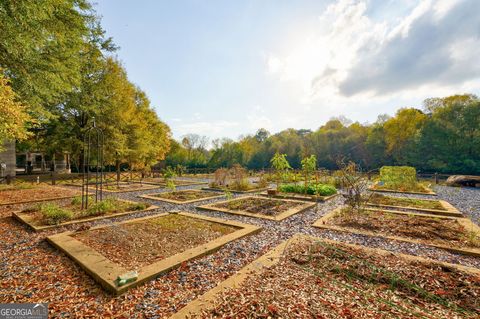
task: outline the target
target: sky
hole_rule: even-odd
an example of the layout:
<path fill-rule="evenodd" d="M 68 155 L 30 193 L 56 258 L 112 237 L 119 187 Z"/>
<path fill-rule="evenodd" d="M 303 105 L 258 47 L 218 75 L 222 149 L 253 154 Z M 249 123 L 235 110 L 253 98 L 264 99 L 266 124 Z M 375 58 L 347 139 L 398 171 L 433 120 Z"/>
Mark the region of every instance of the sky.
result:
<path fill-rule="evenodd" d="M 198 0 L 157 1 L 97 0 L 94 6 L 107 33 L 120 48 L 115 54 L 126 68 L 130 80 L 146 92 L 161 119 L 169 125 L 175 139 L 193 133 L 207 136 L 211 139 L 225 137 L 236 139 L 241 135 L 254 134 L 258 128 L 265 128 L 273 134 L 287 128 L 316 130 L 332 117 L 343 116 L 362 123 L 374 123 L 379 114 L 393 115 L 401 107 L 422 107 L 423 99 L 463 93 L 480 94 L 480 0 L 295 0 L 234 0 L 230 1 Z"/>

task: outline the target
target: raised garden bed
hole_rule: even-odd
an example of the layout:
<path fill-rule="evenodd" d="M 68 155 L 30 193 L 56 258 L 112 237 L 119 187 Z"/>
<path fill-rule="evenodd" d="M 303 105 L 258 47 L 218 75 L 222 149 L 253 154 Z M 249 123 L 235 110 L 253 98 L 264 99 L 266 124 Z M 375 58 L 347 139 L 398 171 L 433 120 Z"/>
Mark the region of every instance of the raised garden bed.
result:
<path fill-rule="evenodd" d="M 398 211 L 388 211 L 377 209 L 365 210 L 361 212 L 354 212 L 346 207 L 339 207 L 324 216 L 315 222 L 313 226 L 325 229 L 347 232 L 371 236 L 378 236 L 390 239 L 428 245 L 467 255 L 480 256 L 480 228 L 476 225 L 466 218 L 460 218 L 410 213 Z"/>
<path fill-rule="evenodd" d="M 370 206 L 389 209 L 400 209 L 405 211 L 422 212 L 437 215 L 444 216 L 463 217 L 462 213 L 449 203 L 443 200 L 433 200 L 413 198 L 385 196 L 385 195 L 373 193 L 372 195 L 368 197 L 368 201 L 367 205 Z"/>
<path fill-rule="evenodd" d="M 177 186 L 189 186 L 204 185 L 209 183 L 207 182 L 197 181 L 191 180 L 175 179 L 171 179 L 172 182 Z M 142 180 L 142 183 L 165 186 L 166 184 L 165 179 L 163 178 L 146 178 Z"/>
<path fill-rule="evenodd" d="M 301 194 L 290 193 L 286 193 L 278 192 L 274 194 L 268 194 L 267 192 L 264 192 L 259 195 L 270 198 L 285 199 L 304 201 L 308 201 L 315 202 L 319 201 L 324 202 L 334 198 L 340 194 L 335 194 L 327 196 L 320 196 Z"/>
<path fill-rule="evenodd" d="M 402 193 L 413 194 L 436 195 L 430 188 L 418 181 L 415 168 L 407 166 L 384 166 L 380 168 L 380 174 L 378 180 L 370 189 L 371 190 L 382 192 Z"/>
<path fill-rule="evenodd" d="M 31 206 L 21 211 L 12 213 L 12 216 L 36 231 L 41 231 L 68 225 L 78 224 L 101 219 L 118 217 L 130 214 L 153 210 L 157 208 L 156 206 L 143 203 L 138 203 L 129 201 L 110 198 L 98 203 L 94 203 L 93 198 L 89 199 L 89 207 L 86 211 L 81 209 L 81 199 L 77 197 L 72 200 L 68 199 Z"/>
<path fill-rule="evenodd" d="M 138 191 L 156 189 L 162 187 L 159 185 L 153 185 L 145 183 L 135 182 L 119 182 L 118 184 L 115 182 L 110 182 L 106 183 L 103 183 L 102 188 L 104 192 L 115 193 L 131 192 Z M 94 191 L 96 185 L 93 183 L 88 185 L 89 191 Z M 73 186 L 81 187 L 83 185 L 80 183 L 78 184 L 66 184 Z"/>
<path fill-rule="evenodd" d="M 378 249 L 369 248 L 305 236 L 295 236 L 253 262 L 180 310 L 170 319 L 190 318 L 371 318 L 477 318 L 480 307 L 480 270 L 435 261 L 419 257 L 397 254 Z"/>
<path fill-rule="evenodd" d="M 201 189 L 203 190 L 212 191 L 231 192 L 231 193 L 244 194 L 258 193 L 259 192 L 266 191 L 267 189 L 266 187 L 258 188 L 253 188 L 246 190 L 240 190 L 232 188 L 226 187 L 205 187 Z"/>
<path fill-rule="evenodd" d="M 316 205 L 315 203 L 290 200 L 265 198 L 266 197 L 260 197 L 248 196 L 215 203 L 206 205 L 198 206 L 198 208 L 206 210 L 217 211 L 233 214 L 255 217 L 277 221 L 282 220 L 293 215 L 304 211 Z"/>
<path fill-rule="evenodd" d="M 419 186 L 419 189 L 413 190 L 404 189 L 406 190 L 394 189 L 392 189 L 385 186 L 380 185 L 377 183 L 370 187 L 369 190 L 377 192 L 396 193 L 410 194 L 425 195 L 431 195 L 436 196 L 435 192 L 429 188 L 423 185 Z"/>
<path fill-rule="evenodd" d="M 7 185 L 0 190 L 0 205 L 10 205 L 27 203 L 45 201 L 69 198 L 79 195 L 79 191 L 77 189 L 65 188 L 54 186 L 39 184 L 33 184 L 21 183 L 21 186 L 13 186 L 7 187 Z"/>
<path fill-rule="evenodd" d="M 138 197 L 144 198 L 172 203 L 177 204 L 186 204 L 205 200 L 209 199 L 220 198 L 226 196 L 222 193 L 208 191 L 196 190 L 182 190 L 180 191 L 168 192 L 142 195 Z"/>
<path fill-rule="evenodd" d="M 121 294 L 131 287 L 136 286 L 188 261 L 212 252 L 229 242 L 260 230 L 260 227 L 241 223 L 187 213 L 164 214 L 135 219 L 108 226 L 95 227 L 85 231 L 77 232 L 67 232 L 51 236 L 47 238 L 49 242 L 64 252 L 76 262 L 106 289 L 116 294 Z M 134 280 L 123 284 L 117 279 L 134 270 L 138 272 L 138 276 L 132 276 Z"/>

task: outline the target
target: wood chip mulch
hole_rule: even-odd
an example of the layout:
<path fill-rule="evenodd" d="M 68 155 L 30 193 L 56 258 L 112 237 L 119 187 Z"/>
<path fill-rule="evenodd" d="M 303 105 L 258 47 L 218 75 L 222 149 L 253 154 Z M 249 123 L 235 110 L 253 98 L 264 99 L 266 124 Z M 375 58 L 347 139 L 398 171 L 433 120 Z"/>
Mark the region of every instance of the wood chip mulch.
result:
<path fill-rule="evenodd" d="M 404 215 L 394 214 L 377 211 L 373 212 L 368 211 L 360 212 L 355 212 L 343 210 L 342 213 L 338 214 L 332 219 L 327 222 L 327 225 L 331 225 L 354 229 L 374 232 L 392 236 L 406 237 L 433 243 L 459 247 L 480 247 L 480 243 L 476 237 L 474 238 L 469 234 L 469 230 L 460 225 L 456 219 L 443 219 L 424 216 Z"/>
<path fill-rule="evenodd" d="M 24 189 L 10 190 L 0 191 L 0 204 L 4 203 L 17 202 L 29 201 L 40 200 L 50 198 L 68 196 L 75 196 L 80 194 L 79 189 L 72 189 L 52 186 L 46 185 L 36 185 L 31 188 Z"/>
<path fill-rule="evenodd" d="M 162 198 L 167 199 L 179 201 L 187 201 L 205 198 L 208 198 L 216 196 L 222 195 L 222 193 L 216 193 L 207 191 L 187 190 L 181 190 L 183 191 L 178 191 L 162 193 L 151 195 L 154 197 Z"/>
<path fill-rule="evenodd" d="M 234 232 L 237 228 L 230 226 L 174 214 L 147 220 L 80 232 L 71 236 L 93 248 L 112 261 L 130 269 L 136 269 L 192 248 L 200 245 L 227 234 Z"/>
<path fill-rule="evenodd" d="M 441 266 L 407 261 L 391 255 L 386 256 L 355 249 L 338 244 L 334 245 L 309 239 L 304 242 L 290 245 L 278 264 L 258 274 L 251 275 L 239 288 L 227 290 L 218 296 L 213 308 L 205 311 L 195 318 L 432 318 L 477 318 L 480 311 L 480 277 Z"/>
<path fill-rule="evenodd" d="M 259 198 L 241 198 L 233 200 L 228 202 L 216 204 L 215 207 L 238 211 L 244 211 L 255 214 L 270 216 L 275 216 L 280 214 L 290 209 L 304 204 L 302 203 L 294 202 L 274 199 L 264 198 L 257 197 Z"/>

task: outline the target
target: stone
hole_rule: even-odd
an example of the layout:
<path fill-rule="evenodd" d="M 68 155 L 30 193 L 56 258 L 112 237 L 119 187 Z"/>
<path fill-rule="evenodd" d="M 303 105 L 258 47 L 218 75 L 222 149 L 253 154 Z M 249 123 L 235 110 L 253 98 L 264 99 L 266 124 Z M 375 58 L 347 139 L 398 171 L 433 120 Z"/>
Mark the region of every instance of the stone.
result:
<path fill-rule="evenodd" d="M 451 175 L 446 181 L 446 185 L 451 186 L 465 186 L 476 187 L 480 187 L 480 176 L 468 175 Z"/>

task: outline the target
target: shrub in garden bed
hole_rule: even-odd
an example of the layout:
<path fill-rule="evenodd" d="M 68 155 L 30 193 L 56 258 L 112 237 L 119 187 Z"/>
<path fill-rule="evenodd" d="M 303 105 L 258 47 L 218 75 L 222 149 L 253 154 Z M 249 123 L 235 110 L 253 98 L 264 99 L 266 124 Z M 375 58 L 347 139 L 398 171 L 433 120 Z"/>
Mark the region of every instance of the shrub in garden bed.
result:
<path fill-rule="evenodd" d="M 410 191 L 413 192 L 428 192 L 428 188 L 424 185 L 418 182 L 415 168 L 407 166 L 383 166 L 380 170 L 380 174 L 379 179 L 374 186 L 375 189 L 384 190 L 390 190 L 406 192 Z"/>
<path fill-rule="evenodd" d="M 291 193 L 311 195 L 324 196 L 328 196 L 333 195 L 337 193 L 337 189 L 331 185 L 323 184 L 317 183 L 319 184 L 311 184 L 307 185 L 299 184 L 285 184 L 279 186 L 279 191 L 283 193 Z"/>
<path fill-rule="evenodd" d="M 214 181 L 208 185 L 212 188 L 216 188 L 229 190 L 234 191 L 246 191 L 265 188 L 268 184 L 267 180 L 261 177 L 257 184 L 254 184 L 249 181 L 247 171 L 241 165 L 235 164 L 230 169 L 222 168 L 216 170 L 214 175 Z"/>

